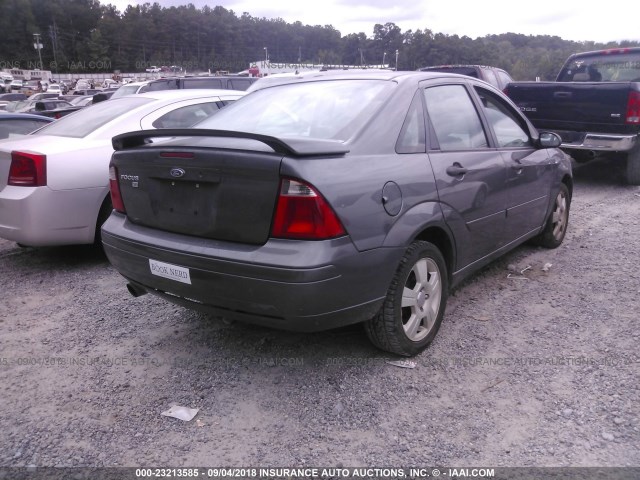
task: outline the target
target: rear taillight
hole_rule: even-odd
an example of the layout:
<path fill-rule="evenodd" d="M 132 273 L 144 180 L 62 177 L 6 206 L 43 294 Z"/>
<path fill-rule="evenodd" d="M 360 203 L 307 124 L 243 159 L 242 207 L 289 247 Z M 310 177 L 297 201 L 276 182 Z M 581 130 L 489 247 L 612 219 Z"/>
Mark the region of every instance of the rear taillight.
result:
<path fill-rule="evenodd" d="M 46 186 L 47 181 L 46 176 L 46 156 L 39 154 L 15 151 L 11 153 L 11 162 L 8 180 L 8 185 L 33 187 Z"/>
<path fill-rule="evenodd" d="M 631 90 L 629 94 L 627 106 L 626 121 L 627 124 L 633 124 L 635 125 L 640 124 L 640 92 Z"/>
<path fill-rule="evenodd" d="M 321 240 L 339 237 L 346 234 L 345 230 L 337 216 L 326 200 L 309 185 L 296 180 L 288 179 L 282 179 L 271 235 L 276 238 L 314 240 Z"/>
<path fill-rule="evenodd" d="M 109 169 L 109 183 L 111 200 L 113 208 L 117 211 L 121 213 L 126 213 L 121 194 L 119 186 L 118 177 L 118 172 L 115 166 L 111 165 Z"/>

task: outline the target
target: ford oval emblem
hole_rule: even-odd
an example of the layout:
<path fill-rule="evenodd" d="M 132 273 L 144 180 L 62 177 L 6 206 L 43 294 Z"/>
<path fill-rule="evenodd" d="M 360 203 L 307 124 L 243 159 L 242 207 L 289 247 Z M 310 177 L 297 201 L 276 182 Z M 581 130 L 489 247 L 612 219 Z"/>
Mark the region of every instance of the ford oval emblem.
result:
<path fill-rule="evenodd" d="M 175 178 L 179 178 L 185 175 L 185 170 L 181 168 L 172 168 L 170 171 L 170 175 Z"/>

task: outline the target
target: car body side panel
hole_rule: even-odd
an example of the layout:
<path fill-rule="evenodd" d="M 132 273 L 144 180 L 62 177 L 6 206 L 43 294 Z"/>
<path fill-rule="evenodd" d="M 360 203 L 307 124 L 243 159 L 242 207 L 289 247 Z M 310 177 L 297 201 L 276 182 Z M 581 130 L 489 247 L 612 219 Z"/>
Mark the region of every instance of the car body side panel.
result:
<path fill-rule="evenodd" d="M 384 245 L 391 246 L 388 237 L 396 222 L 402 220 L 403 216 L 416 205 L 426 202 L 436 202 L 438 198 L 433 174 L 425 154 L 399 155 L 394 153 L 386 155 L 351 156 L 305 160 L 284 159 L 281 171 L 282 175 L 309 179 L 334 209 L 358 250 L 366 250 Z M 390 183 L 397 185 L 401 196 L 392 200 L 398 204 L 385 209 L 383 201 L 383 188 Z M 407 239 L 401 240 L 395 236 L 399 243 L 392 246 L 406 245 Z M 340 176 L 334 173 L 341 172 Z"/>

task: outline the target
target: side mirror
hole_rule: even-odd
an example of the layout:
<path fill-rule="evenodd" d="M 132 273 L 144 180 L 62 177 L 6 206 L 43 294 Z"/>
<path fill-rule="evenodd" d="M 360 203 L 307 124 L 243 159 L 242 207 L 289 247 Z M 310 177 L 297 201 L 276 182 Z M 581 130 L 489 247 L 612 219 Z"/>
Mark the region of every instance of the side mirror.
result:
<path fill-rule="evenodd" d="M 560 147 L 562 141 L 561 137 L 557 134 L 553 132 L 541 132 L 538 141 L 539 146 L 542 148 L 555 148 Z"/>

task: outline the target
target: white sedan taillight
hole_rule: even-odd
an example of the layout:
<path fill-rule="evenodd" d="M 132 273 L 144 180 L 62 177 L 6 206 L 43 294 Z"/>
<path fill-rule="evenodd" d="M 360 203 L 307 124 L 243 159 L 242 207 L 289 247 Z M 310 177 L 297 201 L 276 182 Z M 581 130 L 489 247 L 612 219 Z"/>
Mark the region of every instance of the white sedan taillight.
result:
<path fill-rule="evenodd" d="M 7 185 L 33 187 L 46 186 L 47 181 L 46 174 L 46 156 L 41 154 L 26 152 L 13 151 L 11 154 L 11 163 Z"/>

